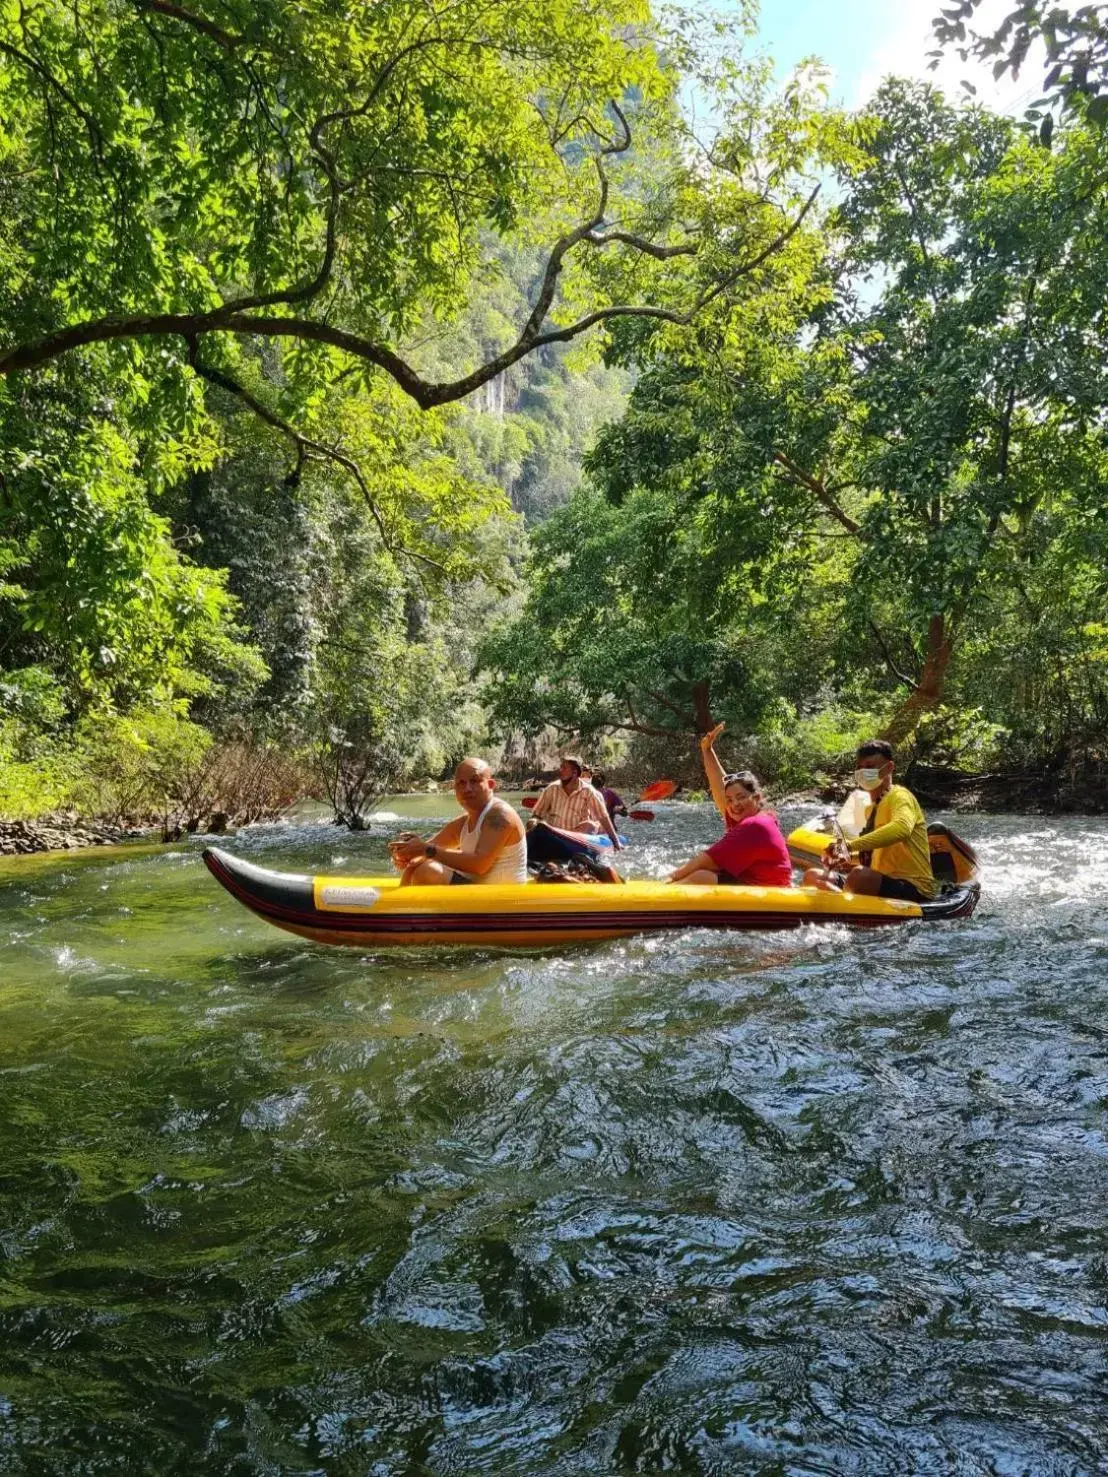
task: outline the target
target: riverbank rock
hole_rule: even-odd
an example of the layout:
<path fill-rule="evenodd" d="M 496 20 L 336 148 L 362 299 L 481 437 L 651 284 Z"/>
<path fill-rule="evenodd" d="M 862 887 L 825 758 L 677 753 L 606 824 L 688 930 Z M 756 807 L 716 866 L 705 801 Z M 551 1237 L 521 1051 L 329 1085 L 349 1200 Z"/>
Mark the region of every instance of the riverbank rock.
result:
<path fill-rule="evenodd" d="M 36 821 L 0 821 L 0 856 L 18 855 L 118 844 L 126 840 L 140 837 L 145 832 L 86 821 L 67 815 L 49 815 Z"/>

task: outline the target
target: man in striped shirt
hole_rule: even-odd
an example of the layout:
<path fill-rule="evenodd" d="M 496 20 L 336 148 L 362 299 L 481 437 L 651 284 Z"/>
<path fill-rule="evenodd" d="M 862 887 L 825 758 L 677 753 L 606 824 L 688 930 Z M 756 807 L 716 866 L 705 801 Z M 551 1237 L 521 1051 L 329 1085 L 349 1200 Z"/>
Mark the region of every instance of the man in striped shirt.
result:
<path fill-rule="evenodd" d="M 560 762 L 559 779 L 545 788 L 531 813 L 533 818 L 545 820 L 549 824 L 562 829 L 590 835 L 603 833 L 609 836 L 615 849 L 621 849 L 622 844 L 601 795 L 593 786 L 582 781 L 583 761 L 576 756 L 564 756 Z"/>

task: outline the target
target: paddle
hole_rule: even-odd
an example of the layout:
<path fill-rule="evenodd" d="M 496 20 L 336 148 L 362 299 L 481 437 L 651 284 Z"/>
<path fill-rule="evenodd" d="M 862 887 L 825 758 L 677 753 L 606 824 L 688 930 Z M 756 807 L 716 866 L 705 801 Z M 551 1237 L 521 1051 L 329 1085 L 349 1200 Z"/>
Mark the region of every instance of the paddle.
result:
<path fill-rule="evenodd" d="M 640 802 L 660 801 L 668 798 L 674 794 L 678 788 L 678 783 L 667 779 L 663 779 L 651 783 L 641 792 L 639 798 Z"/>
<path fill-rule="evenodd" d="M 628 811 L 628 819 L 639 821 L 654 821 L 655 814 L 652 810 L 640 808 L 636 808 Z"/>

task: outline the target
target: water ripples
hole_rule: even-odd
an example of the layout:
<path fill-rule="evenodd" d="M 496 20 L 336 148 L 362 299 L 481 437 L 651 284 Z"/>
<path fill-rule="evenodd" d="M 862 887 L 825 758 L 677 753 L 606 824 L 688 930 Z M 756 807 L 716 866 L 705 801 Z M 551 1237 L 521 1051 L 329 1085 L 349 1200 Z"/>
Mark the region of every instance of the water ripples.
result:
<path fill-rule="evenodd" d="M 637 938 L 556 953 L 358 953 L 290 941 L 243 912 L 206 878 L 194 847 L 44 859 L 0 869 L 2 1155 L 4 1190 L 0 1470 L 16 1472 L 405 1473 L 1082 1473 L 1108 1470 L 1108 1161 L 1104 878 L 1108 873 L 1108 824 L 983 816 L 959 824 L 985 860 L 986 897 L 972 922 L 866 934 L 813 925 L 792 934 Z M 381 870 L 384 838 L 270 827 L 233 839 L 238 853 L 287 870 Z M 655 876 L 711 837 L 710 812 L 676 804 L 633 832 L 626 871 Z"/>

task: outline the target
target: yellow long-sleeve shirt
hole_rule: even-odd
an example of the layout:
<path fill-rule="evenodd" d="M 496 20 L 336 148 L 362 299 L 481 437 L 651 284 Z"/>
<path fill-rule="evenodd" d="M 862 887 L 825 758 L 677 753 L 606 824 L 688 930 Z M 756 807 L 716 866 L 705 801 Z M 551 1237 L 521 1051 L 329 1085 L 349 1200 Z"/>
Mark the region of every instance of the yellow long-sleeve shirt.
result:
<path fill-rule="evenodd" d="M 912 883 L 923 896 L 932 897 L 938 893 L 938 884 L 932 871 L 925 819 L 921 807 L 909 790 L 894 784 L 867 814 L 867 826 L 873 826 L 860 836 L 848 840 L 851 855 L 864 851 L 872 852 L 871 867 L 880 873 Z"/>

